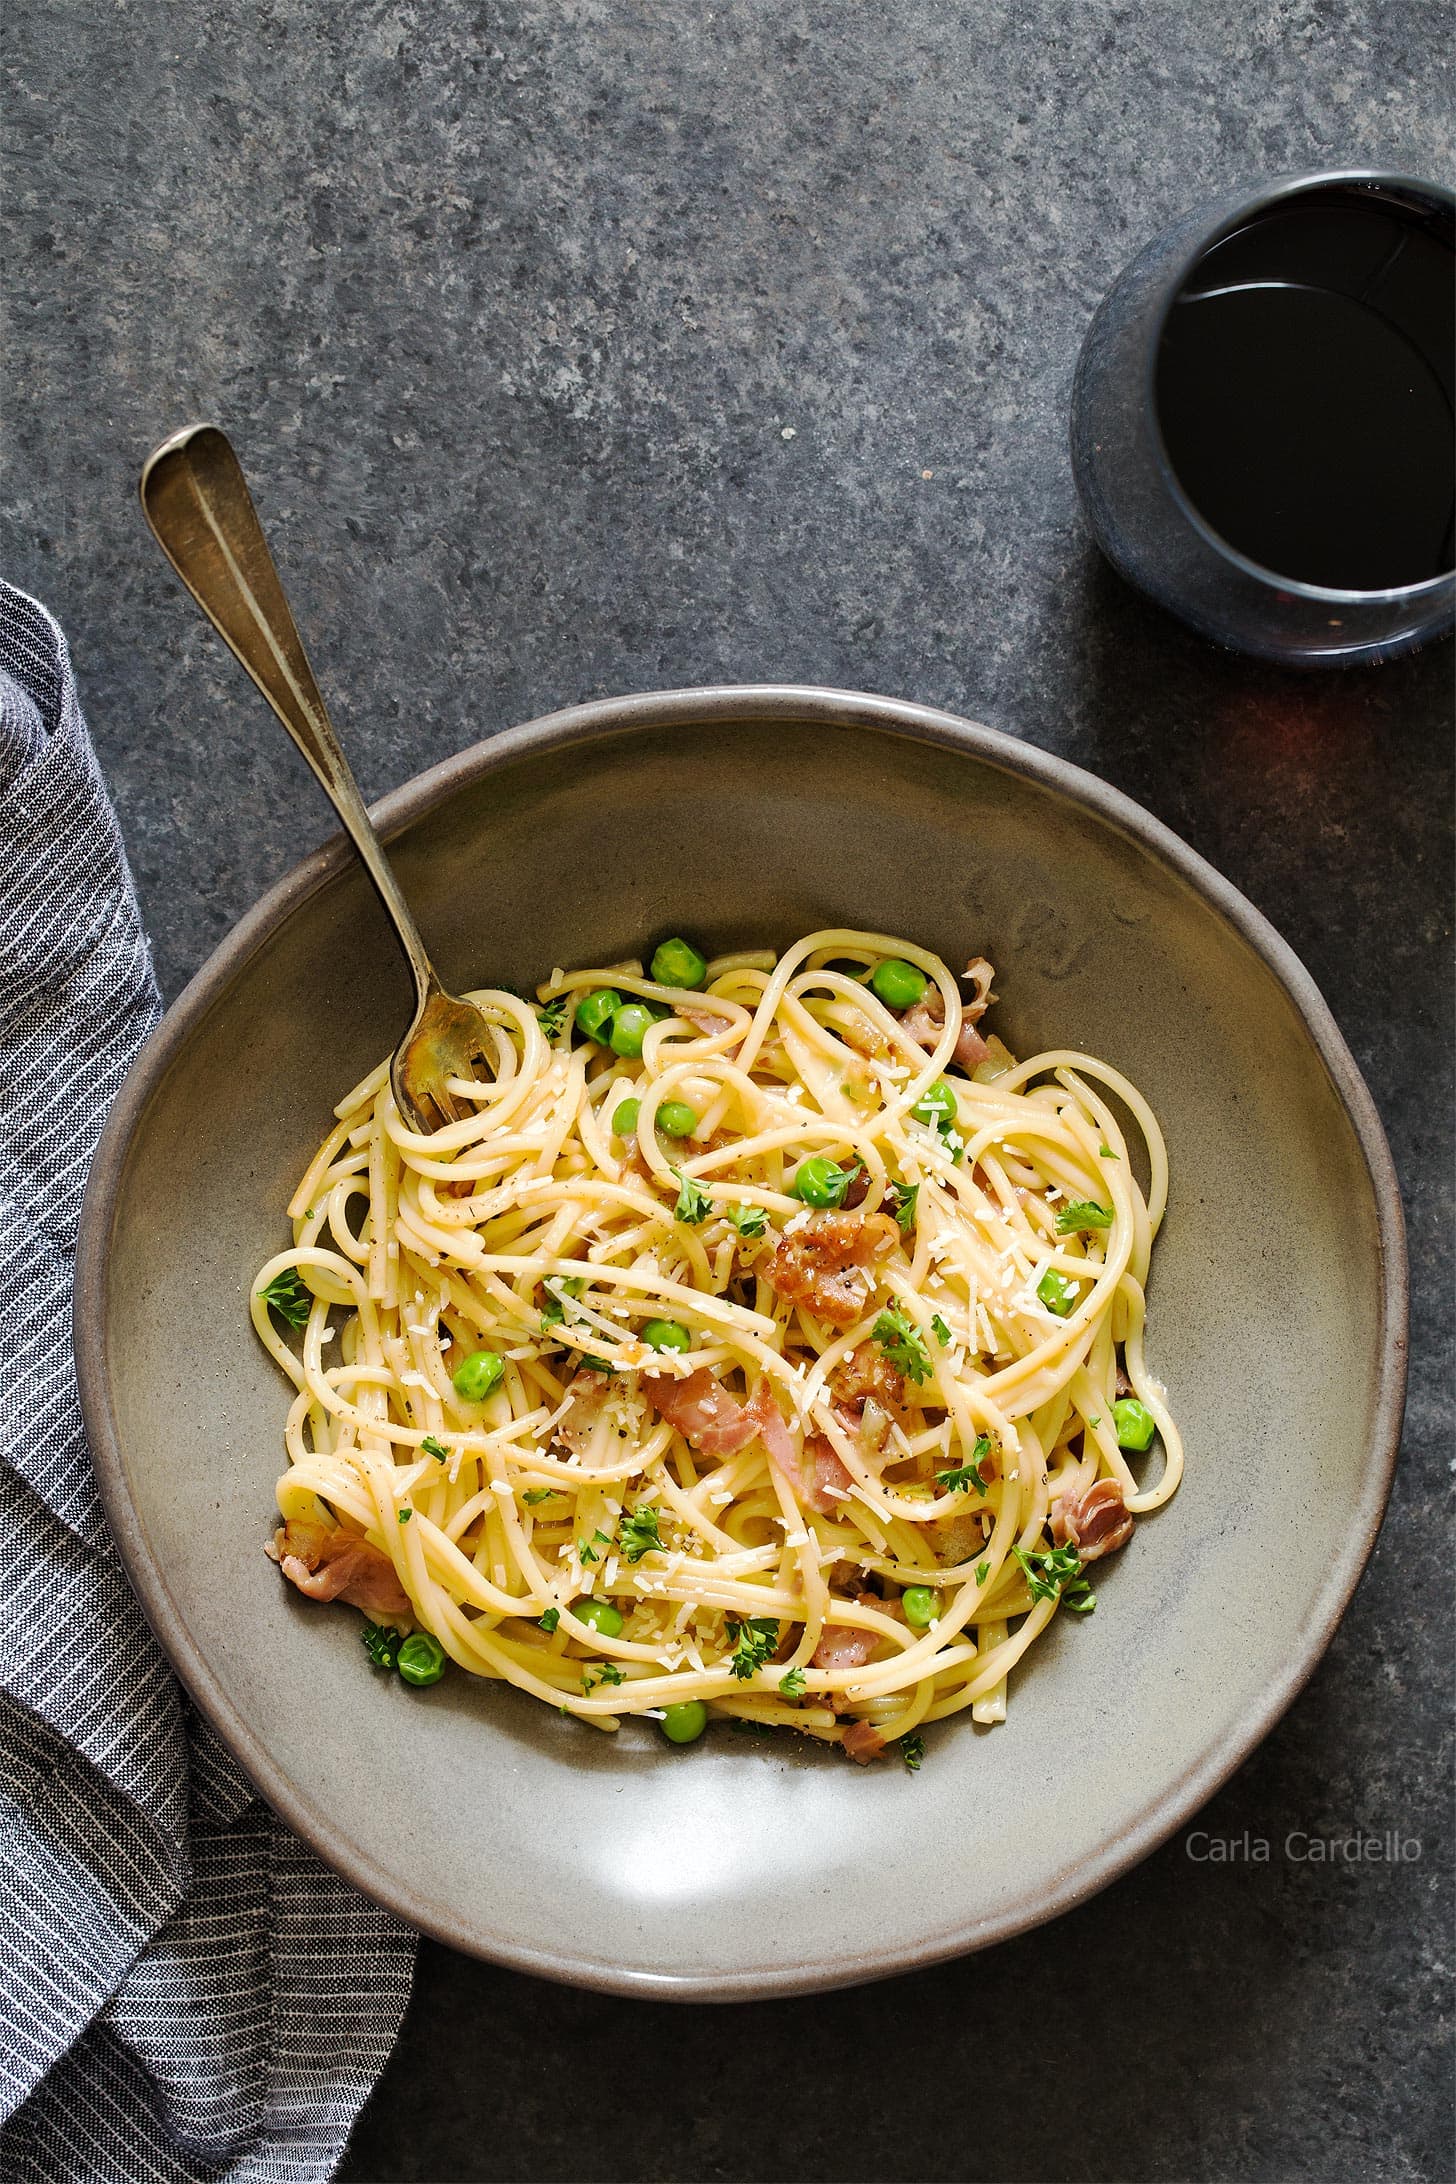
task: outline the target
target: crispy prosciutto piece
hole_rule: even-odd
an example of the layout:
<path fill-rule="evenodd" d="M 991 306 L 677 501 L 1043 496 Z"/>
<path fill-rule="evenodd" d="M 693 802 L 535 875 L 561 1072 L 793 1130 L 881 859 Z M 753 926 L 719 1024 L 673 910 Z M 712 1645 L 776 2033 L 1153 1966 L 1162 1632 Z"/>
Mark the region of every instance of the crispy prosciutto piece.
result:
<path fill-rule="evenodd" d="M 868 1268 L 894 1248 L 899 1233 L 893 1218 L 884 1214 L 866 1215 L 850 1210 L 812 1212 L 802 1226 L 786 1232 L 763 1271 L 772 1288 L 792 1301 L 806 1304 L 816 1315 L 838 1326 L 850 1326 L 866 1309 L 874 1286 Z"/>
<path fill-rule="evenodd" d="M 938 1562 L 946 1569 L 968 1563 L 981 1552 L 989 1535 L 988 1525 L 979 1510 L 962 1510 L 950 1516 L 935 1520 L 927 1527 Z"/>
<path fill-rule="evenodd" d="M 861 1421 L 870 1403 L 903 1425 L 907 1416 L 905 1407 L 906 1377 L 874 1342 L 861 1343 L 831 1371 L 827 1388 L 838 1414 L 852 1431 Z"/>
<path fill-rule="evenodd" d="M 340 1599 L 374 1616 L 400 1616 L 410 1611 L 410 1601 L 388 1556 L 361 1535 L 297 1517 L 279 1528 L 265 1550 L 279 1563 L 285 1576 L 306 1596 L 321 1601 Z"/>
<path fill-rule="evenodd" d="M 863 1013 L 856 1009 L 846 1011 L 844 1021 L 838 1025 L 839 1035 L 852 1050 L 870 1059 L 893 1059 L 894 1051 L 890 1041 Z"/>
<path fill-rule="evenodd" d="M 879 1729 L 870 1722 L 856 1720 L 845 1728 L 842 1739 L 843 1748 L 848 1755 L 859 1764 L 868 1764 L 882 1755 L 886 1749 L 885 1738 Z"/>
<path fill-rule="evenodd" d="M 1121 1548 L 1132 1537 L 1134 1517 L 1126 1507 L 1120 1482 L 1103 1476 L 1077 1497 L 1060 1496 L 1051 1509 L 1052 1536 L 1058 1546 L 1073 1545 L 1084 1564 Z"/>
<path fill-rule="evenodd" d="M 662 1374 L 644 1374 L 640 1386 L 655 1411 L 683 1434 L 693 1448 L 713 1457 L 736 1453 L 761 1432 L 761 1419 L 720 1384 L 709 1368 L 703 1367 L 682 1379 Z"/>
<path fill-rule="evenodd" d="M 908 1414 L 905 1407 L 906 1377 L 874 1343 L 862 1343 L 829 1375 L 828 1388 L 837 1421 L 854 1441 L 862 1463 L 878 1474 L 885 1458 L 892 1424 L 905 1424 Z"/>

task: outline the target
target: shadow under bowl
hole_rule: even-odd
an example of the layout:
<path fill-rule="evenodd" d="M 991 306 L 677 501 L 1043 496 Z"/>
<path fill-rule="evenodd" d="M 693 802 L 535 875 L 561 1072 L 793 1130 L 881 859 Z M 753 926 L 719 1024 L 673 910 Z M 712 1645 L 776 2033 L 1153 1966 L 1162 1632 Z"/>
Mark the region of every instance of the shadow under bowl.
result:
<path fill-rule="evenodd" d="M 187 1688 L 279 1813 L 356 1885 L 447 1943 L 548 1977 L 670 1998 L 727 1999 L 847 1984 L 987 1945 L 1071 1907 L 1146 1854 L 1198 1808 L 1283 1712 L 1326 1647 L 1372 1546 L 1390 1485 L 1404 1386 L 1405 1264 L 1398 1190 L 1371 1099 L 1312 980 L 1256 911 L 1167 830 L 1105 784 L 1006 736 L 909 703 L 818 689 L 678 691 L 588 704 L 493 738 L 385 798 L 376 814 L 447 985 L 535 982 L 556 966 L 617 959 L 678 928 L 710 947 L 775 944 L 841 924 L 915 937 L 956 964 L 983 952 L 998 966 L 998 1026 L 1016 1053 L 1079 1046 L 1126 1071 L 1167 1132 L 1173 1190 L 1149 1285 L 1148 1354 L 1188 1440 L 1185 1484 L 1100 1579 L 1097 1615 L 1051 1632 L 1013 1682 L 1007 1724 L 987 1734 L 962 1717 L 933 1732 L 923 1770 L 857 1769 L 816 1747 L 718 1732 L 681 1751 L 644 1723 L 607 1738 L 506 1688 L 453 1676 L 424 1695 L 369 1670 L 355 1616 L 303 1603 L 264 1556 L 289 1394 L 248 1325 L 253 1273 L 288 1238 L 283 1209 L 341 1094 L 391 1048 L 410 1012 L 405 973 L 365 878 L 341 838 L 307 860 L 241 923 L 169 1012 L 116 1100 L 85 1196 L 77 1271 L 77 1361 L 86 1420 L 108 1518 L 145 1609 Z"/>

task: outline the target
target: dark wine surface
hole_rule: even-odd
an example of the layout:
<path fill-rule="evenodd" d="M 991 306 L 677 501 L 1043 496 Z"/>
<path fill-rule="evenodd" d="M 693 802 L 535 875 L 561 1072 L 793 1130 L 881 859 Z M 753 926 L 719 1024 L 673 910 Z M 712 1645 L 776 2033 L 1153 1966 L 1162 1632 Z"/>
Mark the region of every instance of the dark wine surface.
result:
<path fill-rule="evenodd" d="M 1204 520 L 1232 547 L 1277 576 L 1332 588 L 1369 592 L 1420 582 L 1452 569 L 1456 458 L 1452 356 L 1456 341 L 1456 254 L 1437 223 L 1365 192 L 1335 189 L 1261 216 L 1204 254 L 1169 314 L 1158 356 L 1155 394 L 1165 449 L 1180 486 Z"/>

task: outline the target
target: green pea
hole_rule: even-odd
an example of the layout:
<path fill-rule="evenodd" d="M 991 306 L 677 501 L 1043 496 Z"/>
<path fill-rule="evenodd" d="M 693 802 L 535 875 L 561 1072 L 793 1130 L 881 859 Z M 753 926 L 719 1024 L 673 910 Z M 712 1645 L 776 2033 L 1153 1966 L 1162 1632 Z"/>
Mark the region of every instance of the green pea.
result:
<path fill-rule="evenodd" d="M 953 1126 L 958 1118 L 957 1094 L 943 1077 L 931 1085 L 910 1111 L 915 1118 L 932 1127 L 945 1130 Z"/>
<path fill-rule="evenodd" d="M 642 1339 L 651 1347 L 659 1351 L 688 1352 L 692 1346 L 692 1336 L 684 1326 L 669 1320 L 653 1319 L 645 1324 L 642 1330 Z"/>
<path fill-rule="evenodd" d="M 1041 1301 L 1055 1316 L 1067 1317 L 1078 1302 L 1079 1292 L 1077 1285 L 1057 1269 L 1049 1268 L 1038 1283 L 1036 1294 Z"/>
<path fill-rule="evenodd" d="M 679 936 L 663 942 L 655 951 L 650 963 L 650 974 L 653 981 L 661 985 L 688 990 L 697 990 L 705 984 L 707 975 L 707 962 L 697 949 Z"/>
<path fill-rule="evenodd" d="M 667 1136 L 680 1139 L 689 1137 L 697 1125 L 698 1118 L 694 1110 L 682 1101 L 666 1101 L 659 1106 L 656 1116 L 657 1127 Z"/>
<path fill-rule="evenodd" d="M 504 1360 L 492 1350 L 482 1348 L 465 1358 L 453 1374 L 453 1384 L 458 1395 L 465 1401 L 478 1402 L 485 1400 L 503 1377 L 505 1368 Z"/>
<path fill-rule="evenodd" d="M 826 1156 L 816 1155 L 803 1161 L 796 1172 L 792 1186 L 794 1193 L 802 1202 L 817 1208 L 832 1208 L 841 1206 L 858 1167 L 857 1163 L 844 1170 Z"/>
<path fill-rule="evenodd" d="M 937 1618 L 939 1603 L 939 1594 L 930 1587 L 911 1586 L 902 1593 L 902 1606 L 907 1622 L 914 1628 L 925 1629 Z"/>
<path fill-rule="evenodd" d="M 669 1741 L 679 1745 L 691 1743 L 701 1736 L 707 1724 L 707 1707 L 702 1701 L 694 1700 L 670 1705 L 664 1711 L 661 1723 L 662 1731 Z"/>
<path fill-rule="evenodd" d="M 929 981 L 918 968 L 901 959 L 890 958 L 882 961 L 874 970 L 870 982 L 873 991 L 888 1008 L 897 1011 L 908 1010 L 922 999 Z"/>
<path fill-rule="evenodd" d="M 1134 1452 L 1144 1452 L 1150 1447 L 1156 1431 L 1156 1423 L 1150 1411 L 1136 1398 L 1126 1398 L 1115 1401 L 1111 1409 L 1119 1446 Z"/>
<path fill-rule="evenodd" d="M 436 1639 L 427 1632 L 417 1631 L 405 1639 L 400 1646 L 396 1663 L 399 1675 L 412 1686 L 423 1687 L 437 1682 L 443 1674 L 445 1663 L 444 1650 Z"/>
<path fill-rule="evenodd" d="M 612 1128 L 616 1135 L 622 1138 L 627 1138 L 635 1135 L 640 1109 L 639 1099 L 628 1097 L 619 1103 L 612 1115 Z"/>
<path fill-rule="evenodd" d="M 574 1015 L 576 1024 L 590 1038 L 602 1042 L 613 1019 L 622 1006 L 621 996 L 614 989 L 596 989 L 581 998 L 576 1005 Z"/>
<path fill-rule="evenodd" d="M 611 1638 L 619 1635 L 623 1627 L 623 1617 L 614 1604 L 607 1600 L 589 1597 L 576 1601 L 571 1611 L 575 1618 L 602 1636 Z"/>
<path fill-rule="evenodd" d="M 606 1037 L 612 1051 L 624 1058 L 634 1059 L 641 1056 L 644 1038 L 654 1019 L 652 1010 L 641 1002 L 620 1004 L 613 1016 Z"/>

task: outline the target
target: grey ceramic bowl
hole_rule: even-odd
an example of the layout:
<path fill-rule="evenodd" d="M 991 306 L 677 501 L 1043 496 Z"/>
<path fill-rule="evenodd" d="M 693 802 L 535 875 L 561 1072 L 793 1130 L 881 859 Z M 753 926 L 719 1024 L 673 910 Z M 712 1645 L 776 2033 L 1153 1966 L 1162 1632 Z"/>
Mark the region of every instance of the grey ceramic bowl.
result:
<path fill-rule="evenodd" d="M 504 1689 L 452 1677 L 424 1695 L 369 1670 L 354 1615 L 302 1603 L 264 1556 L 288 1395 L 247 1323 L 250 1277 L 286 1237 L 282 1209 L 339 1096 L 399 1035 L 410 999 L 393 941 L 341 840 L 309 859 L 245 919 L 169 1013 L 116 1102 L 86 1195 L 78 1264 L 76 1357 L 104 1502 L 132 1580 L 184 1683 L 279 1812 L 358 1886 L 454 1946 L 561 1979 L 670 1997 L 731 1998 L 848 1983 L 988 1944 L 1070 1907 L 1135 1862 L 1194 1812 L 1287 1707 L 1327 1643 L 1370 1551 L 1389 1487 L 1402 1400 L 1405 1275 L 1397 1184 L 1370 1097 L 1312 981 L 1258 913 L 1160 825 L 1103 784 L 1005 736 L 908 704 L 846 693 L 776 688 L 668 693 L 587 705 L 496 737 L 386 798 L 377 815 L 448 983 L 534 980 L 558 964 L 615 959 L 675 926 L 711 944 L 778 942 L 839 922 L 912 935 L 957 961 L 983 951 L 999 966 L 1000 1025 L 1013 1047 L 1087 1046 L 1131 1073 L 1163 1120 L 1173 1167 L 1172 1205 L 1154 1263 L 1148 1345 L 1188 1438 L 1186 1484 L 1099 1582 L 1098 1614 L 1053 1632 L 1014 1681 L 1007 1725 L 986 1733 L 963 1719 L 935 1731 L 920 1774 L 721 1731 L 678 1751 L 645 1724 L 610 1740 Z"/>

